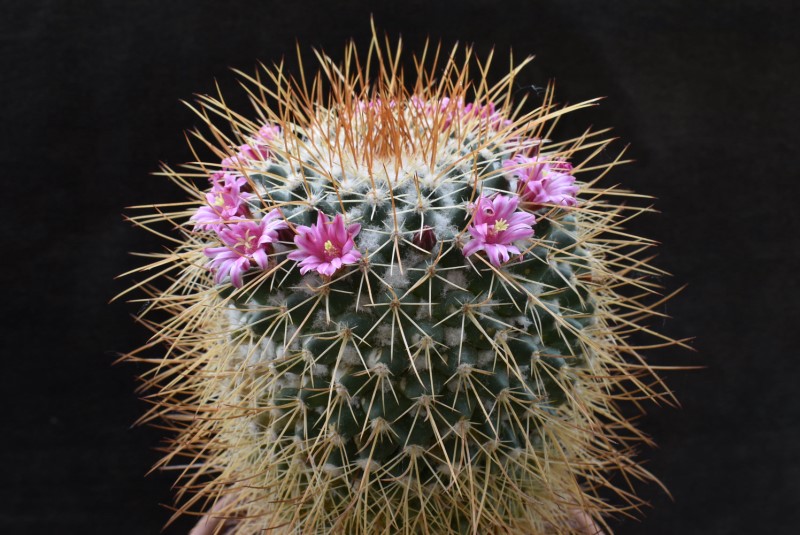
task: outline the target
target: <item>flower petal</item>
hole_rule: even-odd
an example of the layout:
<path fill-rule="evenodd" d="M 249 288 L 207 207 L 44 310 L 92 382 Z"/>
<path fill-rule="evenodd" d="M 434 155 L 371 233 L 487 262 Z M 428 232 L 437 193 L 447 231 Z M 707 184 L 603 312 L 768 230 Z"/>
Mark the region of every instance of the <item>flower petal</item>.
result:
<path fill-rule="evenodd" d="M 462 254 L 466 257 L 470 256 L 476 252 L 483 249 L 486 243 L 477 239 L 472 239 L 464 246 L 462 250 Z"/>

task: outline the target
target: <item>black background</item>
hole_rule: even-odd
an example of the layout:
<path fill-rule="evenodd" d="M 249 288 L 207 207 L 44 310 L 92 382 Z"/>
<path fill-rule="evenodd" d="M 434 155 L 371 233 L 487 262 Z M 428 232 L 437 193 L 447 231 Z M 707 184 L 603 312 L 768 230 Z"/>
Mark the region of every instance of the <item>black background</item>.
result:
<path fill-rule="evenodd" d="M 496 44 L 499 59 L 512 47 L 517 56 L 538 55 L 520 81 L 520 90 L 555 79 L 561 103 L 605 95 L 602 105 L 567 118 L 562 135 L 590 125 L 612 126 L 637 162 L 617 170 L 609 180 L 654 196 L 662 213 L 637 220 L 634 230 L 662 242 L 657 264 L 674 274 L 667 288 L 689 287 L 666 307 L 673 317 L 660 328 L 674 337 L 695 336 L 697 353 L 670 350 L 651 355 L 656 363 L 705 364 L 706 370 L 665 374 L 683 405 L 680 409 L 653 407 L 640 424 L 660 445 L 642 452 L 648 466 L 673 491 L 674 502 L 653 485 L 640 488 L 653 507 L 642 520 L 619 523 L 619 534 L 797 533 L 800 528 L 800 426 L 798 330 L 798 162 L 798 11 L 791 2 L 723 1 L 422 2 L 410 0 L 383 5 L 367 2 L 62 1 L 2 1 L 0 20 L 0 97 L 3 218 L 2 373 L 0 533 L 157 533 L 169 516 L 171 474 L 144 475 L 158 457 L 159 429 L 129 427 L 146 407 L 134 394 L 136 367 L 111 364 L 117 354 L 142 344 L 148 334 L 129 319 L 136 306 L 106 302 L 129 283 L 112 277 L 141 263 L 127 251 L 156 251 L 160 242 L 122 221 L 124 206 L 182 199 L 180 193 L 164 179 L 147 175 L 163 160 L 177 165 L 191 158 L 181 132 L 199 123 L 179 101 L 213 89 L 216 76 L 230 103 L 243 109 L 244 100 L 229 66 L 251 71 L 259 59 L 268 63 L 293 53 L 294 42 L 323 47 L 336 58 L 348 37 L 366 45 L 371 12 L 379 27 L 417 51 L 426 36 L 473 43 L 482 54 Z M 184 534 L 191 523 L 179 520 L 167 533 Z"/>

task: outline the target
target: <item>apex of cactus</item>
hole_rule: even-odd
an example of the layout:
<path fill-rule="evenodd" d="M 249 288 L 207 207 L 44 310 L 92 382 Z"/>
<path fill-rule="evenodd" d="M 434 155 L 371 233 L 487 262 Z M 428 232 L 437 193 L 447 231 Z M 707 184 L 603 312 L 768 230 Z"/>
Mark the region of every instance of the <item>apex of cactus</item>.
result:
<path fill-rule="evenodd" d="M 660 298 L 645 253 L 654 243 L 622 228 L 645 209 L 617 203 L 633 194 L 601 182 L 605 174 L 623 160 L 606 158 L 604 130 L 560 142 L 549 139 L 556 118 L 594 103 L 558 107 L 550 86 L 538 108 L 511 102 L 515 77 L 528 59 L 491 85 L 485 75 L 491 62 L 425 50 L 409 79 L 400 68 L 400 52 L 375 39 L 364 59 L 350 44 L 340 65 L 319 53 L 320 69 L 314 76 L 288 77 L 281 67 L 242 77 L 254 108 L 250 115 L 229 110 L 221 97 L 202 96 L 193 107 L 211 134 L 192 133 L 192 148 L 211 152 L 209 159 L 161 171 L 191 195 L 189 205 L 165 205 L 131 220 L 164 236 L 159 223 L 173 226 L 172 248 L 143 269 L 159 271 L 136 286 L 151 298 L 141 318 L 155 332 L 152 342 L 127 358 L 156 364 L 143 377 L 156 402 L 144 421 L 164 420 L 176 435 L 162 464 L 181 466 L 180 512 L 215 508 L 215 514 L 233 519 L 233 533 L 559 533 L 575 531 L 574 514 L 579 509 L 605 527 L 604 516 L 640 506 L 636 493 L 619 482 L 655 479 L 632 459 L 632 445 L 644 437 L 621 414 L 617 402 L 671 396 L 629 341 L 634 332 L 656 335 L 661 346 L 675 343 L 645 326 Z M 144 354 L 160 344 L 166 349 L 158 359 Z"/>

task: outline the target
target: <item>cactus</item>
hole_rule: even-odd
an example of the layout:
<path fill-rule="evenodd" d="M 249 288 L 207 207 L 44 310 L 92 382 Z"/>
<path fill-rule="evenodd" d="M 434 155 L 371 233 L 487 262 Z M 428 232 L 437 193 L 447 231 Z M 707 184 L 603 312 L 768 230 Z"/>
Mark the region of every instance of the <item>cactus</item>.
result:
<path fill-rule="evenodd" d="M 608 158 L 605 130 L 558 142 L 549 139 L 556 118 L 594 103 L 557 107 L 551 85 L 535 110 L 511 101 L 514 79 L 527 60 L 492 85 L 485 79 L 490 61 L 480 62 L 467 49 L 462 62 L 455 54 L 421 56 L 411 85 L 398 67 L 399 51 L 375 40 L 365 61 L 350 44 L 340 65 L 321 53 L 317 77 L 288 78 L 281 67 L 242 77 L 258 120 L 230 110 L 221 97 L 202 96 L 193 107 L 211 133 L 191 135 L 192 150 L 211 150 L 211 161 L 161 170 L 191 195 L 190 203 L 165 205 L 130 220 L 163 236 L 159 223 L 171 227 L 173 247 L 144 268 L 148 278 L 133 286 L 148 294 L 141 320 L 155 332 L 151 342 L 126 358 L 154 364 L 143 377 L 154 404 L 143 420 L 162 422 L 176 433 L 162 466 L 180 466 L 179 513 L 215 508 L 217 515 L 236 519 L 232 533 L 454 533 L 573 533 L 575 510 L 583 511 L 608 529 L 604 517 L 641 506 L 630 481 L 656 479 L 633 460 L 633 446 L 646 438 L 620 413 L 619 401 L 669 400 L 671 395 L 629 340 L 638 332 L 658 337 L 657 347 L 676 343 L 650 330 L 644 323 L 663 299 L 653 279 L 663 274 L 643 257 L 653 242 L 628 233 L 622 226 L 646 209 L 617 202 L 637 196 L 600 181 L 622 158 Z M 168 348 L 158 359 L 148 355 L 155 345 Z M 469 70 L 477 63 L 481 77 L 472 82 Z"/>

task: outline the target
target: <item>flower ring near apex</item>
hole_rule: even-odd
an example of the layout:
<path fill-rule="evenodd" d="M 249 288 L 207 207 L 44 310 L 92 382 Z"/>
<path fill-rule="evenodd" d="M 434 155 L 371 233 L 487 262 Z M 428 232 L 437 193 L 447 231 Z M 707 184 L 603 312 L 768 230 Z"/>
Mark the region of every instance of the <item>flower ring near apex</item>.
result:
<path fill-rule="evenodd" d="M 566 161 L 538 156 L 532 158 L 519 154 L 503 163 L 507 175 L 519 177 L 518 192 L 523 201 L 535 204 L 554 204 L 564 206 L 573 206 L 577 204 L 576 195 L 579 188 L 574 185 L 575 177 L 571 175 L 572 165 Z"/>
<path fill-rule="evenodd" d="M 311 270 L 316 270 L 319 274 L 330 277 L 343 266 L 356 263 L 362 255 L 355 247 L 353 239 L 360 231 L 360 224 L 352 224 L 346 227 L 342 215 L 338 214 L 331 220 L 324 214 L 319 212 L 316 224 L 311 226 L 298 226 L 294 242 L 298 246 L 297 250 L 290 252 L 287 258 L 299 261 L 300 273 L 304 274 Z"/>
<path fill-rule="evenodd" d="M 278 230 L 288 227 L 278 210 L 271 210 L 258 222 L 244 219 L 234 222 L 219 229 L 218 234 L 224 246 L 204 249 L 204 254 L 211 259 L 209 267 L 215 273 L 214 282 L 218 285 L 228 276 L 232 284 L 239 289 L 242 285 L 242 276 L 254 263 L 261 269 L 267 269 L 268 265 L 267 245 L 277 241 Z"/>
<path fill-rule="evenodd" d="M 535 216 L 529 213 L 517 210 L 519 198 L 515 196 L 498 195 L 491 197 L 481 196 L 475 206 L 473 219 L 467 230 L 472 239 L 464 246 L 462 252 L 465 256 L 469 256 L 481 250 L 485 251 L 492 265 L 498 267 L 503 263 L 507 262 L 511 254 L 521 254 L 519 249 L 512 242 L 530 238 L 534 233 Z"/>

